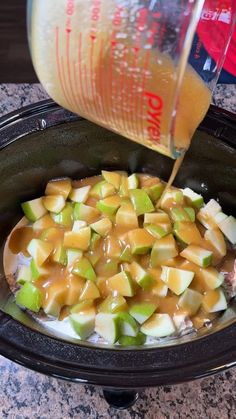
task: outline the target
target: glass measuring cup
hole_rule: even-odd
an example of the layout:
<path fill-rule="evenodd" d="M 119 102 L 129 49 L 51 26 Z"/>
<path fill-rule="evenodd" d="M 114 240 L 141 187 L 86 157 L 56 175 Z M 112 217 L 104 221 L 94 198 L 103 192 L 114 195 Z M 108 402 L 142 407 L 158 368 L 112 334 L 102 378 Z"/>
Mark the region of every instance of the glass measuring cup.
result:
<path fill-rule="evenodd" d="M 39 79 L 50 96 L 60 105 L 128 138 L 169 156 L 175 158 L 187 149 L 194 131 L 203 118 L 210 104 L 212 90 L 215 86 L 234 25 L 234 0 L 89 0 L 85 2 L 81 0 L 28 0 L 28 29 L 30 46 L 33 63 Z M 209 40 L 206 36 L 210 31 L 215 35 Z"/>

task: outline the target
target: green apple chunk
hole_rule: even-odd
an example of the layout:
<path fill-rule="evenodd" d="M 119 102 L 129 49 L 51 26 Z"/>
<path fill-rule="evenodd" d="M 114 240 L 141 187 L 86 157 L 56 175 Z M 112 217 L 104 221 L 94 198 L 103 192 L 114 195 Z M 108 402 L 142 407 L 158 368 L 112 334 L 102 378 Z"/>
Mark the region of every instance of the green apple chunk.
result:
<path fill-rule="evenodd" d="M 169 217 L 167 213 L 163 211 L 159 212 L 151 213 L 145 213 L 144 216 L 144 224 L 147 225 L 145 224 L 163 225 L 168 225 L 168 223 L 171 227 L 171 222 Z"/>
<path fill-rule="evenodd" d="M 184 198 L 185 197 L 187 197 L 192 205 L 197 209 L 201 207 L 204 203 L 203 197 L 199 194 L 198 194 L 189 188 L 185 188 L 183 191 Z"/>
<path fill-rule="evenodd" d="M 95 251 L 97 248 L 101 240 L 101 236 L 93 231 L 91 233 L 90 245 L 90 249 L 91 251 Z"/>
<path fill-rule="evenodd" d="M 98 201 L 96 205 L 96 208 L 101 212 L 106 215 L 111 216 L 116 213 L 116 212 L 121 204 L 121 198 L 117 195 L 113 195 L 115 196 L 111 196 Z"/>
<path fill-rule="evenodd" d="M 92 312 L 95 310 L 94 301 L 92 300 L 84 300 L 74 305 L 70 308 L 70 313 L 75 313 L 80 314 L 85 313 Z"/>
<path fill-rule="evenodd" d="M 102 218 L 102 219 L 90 225 L 90 226 L 92 229 L 93 230 L 101 236 L 104 237 L 111 231 L 112 227 L 112 222 L 107 218 Z"/>
<path fill-rule="evenodd" d="M 38 239 L 33 238 L 30 242 L 27 247 L 28 252 L 32 257 L 35 261 L 38 266 L 41 266 L 46 260 L 52 252 L 53 250 L 53 246 L 51 243 L 43 241 L 39 239 Z"/>
<path fill-rule="evenodd" d="M 187 244 L 191 244 L 195 243 L 196 244 L 201 242 L 202 238 L 200 233 L 195 223 L 187 221 L 177 221 L 179 222 L 175 222 L 173 232 L 175 236 L 179 241 L 184 243 Z"/>
<path fill-rule="evenodd" d="M 121 336 L 118 341 L 120 345 L 125 346 L 139 346 L 144 345 L 144 344 L 146 340 L 146 336 L 141 332 L 139 332 L 136 337 L 128 336 Z"/>
<path fill-rule="evenodd" d="M 135 173 L 131 175 L 128 178 L 128 189 L 137 189 L 139 186 L 139 181 L 138 177 Z"/>
<path fill-rule="evenodd" d="M 87 227 L 87 225 L 86 221 L 79 220 L 75 220 L 77 221 L 74 221 L 72 229 L 73 232 L 78 232 L 83 228 Z"/>
<path fill-rule="evenodd" d="M 114 186 L 116 190 L 119 190 L 121 178 L 121 175 L 119 173 L 102 170 L 102 175 L 103 177 L 106 181 Z"/>
<path fill-rule="evenodd" d="M 222 232 L 226 237 L 233 245 L 236 244 L 236 219 L 232 216 L 230 216 L 225 219 L 226 220 L 221 221 L 218 225 L 220 229 Z"/>
<path fill-rule="evenodd" d="M 149 225 L 145 225 L 144 229 L 145 228 L 151 235 L 157 239 L 159 239 L 166 236 L 169 233 L 161 226 L 160 226 L 153 224 L 147 224 Z"/>
<path fill-rule="evenodd" d="M 21 265 L 18 270 L 16 282 L 19 284 L 24 285 L 24 283 L 33 281 L 32 280 L 32 274 L 30 266 Z"/>
<path fill-rule="evenodd" d="M 45 214 L 45 215 L 33 223 L 32 227 L 34 231 L 40 230 L 44 230 L 52 227 L 55 226 L 55 223 L 49 214 Z"/>
<path fill-rule="evenodd" d="M 87 279 L 91 281 L 96 281 L 96 274 L 94 270 L 92 265 L 88 259 L 84 257 L 82 257 L 82 258 L 76 261 L 73 268 L 72 273 L 77 275 L 83 278 Z"/>
<path fill-rule="evenodd" d="M 25 282 L 25 283 L 17 293 L 16 296 L 16 303 L 21 306 L 26 308 L 34 312 L 39 312 L 40 309 L 42 304 L 43 296 L 41 291 L 30 282 Z"/>
<path fill-rule="evenodd" d="M 161 196 L 164 189 L 164 184 L 163 184 L 160 182 L 158 182 L 158 183 L 151 186 L 147 188 L 145 188 L 145 190 L 149 196 L 151 198 L 152 202 L 156 203 L 157 201 Z"/>
<path fill-rule="evenodd" d="M 130 273 L 133 280 L 137 282 L 138 285 L 144 289 L 149 289 L 151 286 L 153 282 L 152 277 L 143 269 L 141 265 L 134 261 L 130 264 Z"/>
<path fill-rule="evenodd" d="M 65 248 L 69 248 L 83 250 L 83 251 L 88 249 L 90 244 L 91 234 L 91 228 L 89 227 L 83 227 L 85 228 L 81 228 L 78 232 L 68 231 L 66 231 L 64 235 L 64 240 L 63 244 Z"/>
<path fill-rule="evenodd" d="M 127 312 L 120 312 L 118 315 L 120 322 L 120 331 L 121 335 L 136 337 L 138 333 L 139 329 L 137 324 L 134 318 Z"/>
<path fill-rule="evenodd" d="M 178 189 L 168 189 L 162 194 L 160 202 L 160 208 L 164 210 L 167 210 L 174 205 L 183 205 L 184 200 L 182 191 Z"/>
<path fill-rule="evenodd" d="M 80 297 L 80 301 L 89 300 L 94 300 L 98 298 L 100 298 L 100 292 L 98 288 L 94 282 L 90 280 L 87 280 L 81 292 Z"/>
<path fill-rule="evenodd" d="M 47 209 L 44 207 L 42 198 L 38 198 L 33 200 L 27 201 L 21 204 L 22 209 L 26 217 L 29 221 L 34 222 L 39 219 L 47 213 Z"/>
<path fill-rule="evenodd" d="M 140 329 L 142 333 L 149 336 L 156 337 L 165 337 L 171 335 L 175 332 L 175 327 L 173 322 L 171 318 L 168 314 L 156 314 L 154 313 L 141 327 Z"/>
<path fill-rule="evenodd" d="M 201 267 L 205 268 L 209 266 L 211 264 L 212 260 L 212 252 L 200 247 L 201 246 L 194 245 L 190 245 L 184 249 L 179 255 Z"/>
<path fill-rule="evenodd" d="M 46 195 L 62 195 L 66 200 L 71 190 L 71 179 L 67 178 L 63 178 L 65 179 L 57 179 L 49 181 L 46 187 L 45 194 Z"/>
<path fill-rule="evenodd" d="M 172 221 L 176 222 L 177 221 L 189 221 L 194 222 L 195 220 L 195 213 L 193 209 L 194 208 L 185 208 L 187 209 L 175 207 L 170 210 L 170 214 L 172 219 Z"/>
<path fill-rule="evenodd" d="M 127 176 L 123 176 L 122 174 L 121 178 L 119 190 L 119 195 L 122 197 L 128 197 L 129 195 L 128 183 L 128 179 Z"/>
<path fill-rule="evenodd" d="M 63 236 L 63 231 L 56 227 L 50 227 L 45 229 L 40 233 L 39 239 L 46 241 L 53 241 L 51 242 L 57 241 L 62 234 Z"/>
<path fill-rule="evenodd" d="M 120 335 L 120 321 L 117 314 L 99 313 L 96 315 L 95 322 L 95 332 L 105 339 L 108 343 L 113 344 L 119 339 Z"/>
<path fill-rule="evenodd" d="M 103 180 L 101 181 L 97 182 L 99 183 L 94 184 L 90 190 L 89 195 L 96 198 L 103 198 L 101 190 L 102 185 L 107 184 L 107 182 Z M 114 190 L 116 189 L 113 186 Z"/>
<path fill-rule="evenodd" d="M 65 206 L 65 198 L 61 195 L 48 195 L 42 198 L 43 204 L 46 209 L 51 212 L 57 213 L 57 214 L 62 211 L 62 210 Z"/>
<path fill-rule="evenodd" d="M 190 284 L 192 281 L 194 276 L 194 272 L 176 268 L 164 266 L 162 266 L 161 280 L 165 283 L 171 291 L 177 295 L 179 295 L 183 293 Z"/>
<path fill-rule="evenodd" d="M 108 296 L 99 306 L 99 312 L 114 313 L 116 313 L 122 311 L 126 311 L 128 307 L 126 301 L 124 297 L 120 295 L 116 296 Z"/>
<path fill-rule="evenodd" d="M 70 228 L 72 226 L 73 220 L 73 206 L 71 203 L 67 203 L 63 209 L 62 211 L 57 214 L 53 213 L 51 213 L 51 216 L 54 222 L 63 226 L 66 227 Z"/>
<path fill-rule="evenodd" d="M 132 258 L 131 250 L 129 245 L 126 245 L 122 251 L 120 255 L 120 261 L 123 262 L 131 262 Z"/>
<path fill-rule="evenodd" d="M 228 216 L 222 212 L 220 212 L 216 213 L 213 217 L 212 215 L 212 219 L 216 224 L 217 226 L 227 218 Z"/>
<path fill-rule="evenodd" d="M 206 230 L 205 234 L 204 235 L 205 240 L 211 244 L 211 245 L 221 257 L 223 257 L 225 256 L 227 251 L 226 247 L 226 243 L 223 235 L 219 229 L 217 228 L 210 230 Z"/>
<path fill-rule="evenodd" d="M 108 278 L 107 282 L 108 286 L 111 290 L 111 291 L 115 291 L 119 293 L 120 295 L 128 297 L 132 297 L 134 294 L 134 289 L 132 280 L 130 275 L 128 271 L 123 271 L 119 273 L 109 278 Z"/>
<path fill-rule="evenodd" d="M 57 244 L 51 257 L 51 259 L 52 261 L 66 266 L 67 264 L 67 254 L 65 249 L 61 243 Z"/>
<path fill-rule="evenodd" d="M 89 184 L 88 186 L 84 186 L 79 188 L 72 188 L 69 195 L 69 199 L 74 202 L 81 203 L 85 203 L 88 198 L 91 187 Z"/>
<path fill-rule="evenodd" d="M 117 211 L 115 221 L 117 226 L 130 228 L 128 229 L 138 228 L 138 218 L 136 214 L 131 203 L 123 203 Z"/>
<path fill-rule="evenodd" d="M 103 182 L 102 186 L 101 184 L 100 193 L 100 198 L 104 198 L 114 195 L 116 192 L 115 187 L 111 184 L 107 182 Z"/>
<path fill-rule="evenodd" d="M 144 229 L 140 228 L 129 231 L 128 238 L 130 245 L 131 249 L 131 253 L 134 255 L 144 254 L 148 253 L 152 246 L 155 241 L 155 238 L 151 235 Z"/>
<path fill-rule="evenodd" d="M 37 265 L 36 261 L 33 259 L 32 258 L 30 265 L 30 267 L 33 281 L 34 280 L 36 280 L 41 277 L 45 277 L 49 276 L 50 273 L 49 270 L 46 269 L 42 267 Z"/>
<path fill-rule="evenodd" d="M 162 238 L 156 241 L 153 246 L 151 253 L 151 263 L 152 267 L 155 267 L 162 264 L 167 260 L 173 258 L 178 255 L 178 251 L 176 243 L 174 238 L 172 234 L 169 234 L 169 235 Z"/>
<path fill-rule="evenodd" d="M 209 268 L 202 269 L 200 270 L 198 275 L 199 275 L 201 279 L 204 283 L 208 289 L 215 289 L 222 285 L 222 284 L 224 281 L 224 275 L 216 270 L 216 269 L 212 267 L 207 267 Z"/>
<path fill-rule="evenodd" d="M 76 261 L 82 258 L 83 252 L 81 250 L 73 249 L 68 249 L 66 250 L 67 258 L 67 266 L 69 267 L 73 266 Z"/>
<path fill-rule="evenodd" d="M 154 207 L 151 200 L 145 190 L 141 189 L 134 189 L 130 190 L 130 198 L 136 212 L 137 216 L 154 211 Z"/>
<path fill-rule="evenodd" d="M 208 202 L 208 203 L 201 208 L 200 212 L 210 218 L 215 216 L 217 213 L 221 212 L 222 208 L 221 207 L 216 200 L 212 199 Z"/>
<path fill-rule="evenodd" d="M 190 316 L 192 316 L 196 314 L 200 307 L 202 302 L 203 296 L 198 292 L 194 290 L 190 289 L 186 289 L 179 299 L 178 304 L 179 307 L 186 312 Z"/>
<path fill-rule="evenodd" d="M 142 302 L 144 303 L 135 304 L 130 308 L 129 312 L 132 317 L 140 324 L 143 324 L 148 318 L 152 316 L 152 315 L 155 311 L 157 307 L 157 304 L 155 304 L 148 302 Z"/>
<path fill-rule="evenodd" d="M 76 220 L 80 220 L 85 221 L 88 223 L 94 222 L 100 215 L 99 210 L 91 206 L 86 205 L 82 203 L 75 203 L 74 209 L 74 213 L 73 213 L 75 221 Z"/>
<path fill-rule="evenodd" d="M 80 337 L 83 340 L 87 339 L 94 331 L 95 327 L 95 312 L 93 313 L 88 313 L 78 314 L 74 313 L 69 316 L 69 318 L 71 325 L 74 330 Z"/>
<path fill-rule="evenodd" d="M 202 301 L 202 305 L 205 311 L 209 313 L 212 313 L 224 310 L 228 309 L 227 308 L 227 303 L 223 290 L 220 288 L 216 288 L 218 289 L 207 291 L 205 294 Z"/>

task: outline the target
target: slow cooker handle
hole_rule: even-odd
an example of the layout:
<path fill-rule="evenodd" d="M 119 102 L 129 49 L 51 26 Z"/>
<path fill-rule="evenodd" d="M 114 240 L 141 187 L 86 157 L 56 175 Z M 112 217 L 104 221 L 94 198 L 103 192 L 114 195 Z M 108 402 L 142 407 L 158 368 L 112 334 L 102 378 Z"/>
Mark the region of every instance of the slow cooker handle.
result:
<path fill-rule="evenodd" d="M 134 405 L 137 400 L 139 396 L 139 393 L 134 390 L 118 389 L 104 389 L 103 392 L 104 397 L 108 404 L 112 407 L 119 410 L 123 410 L 128 408 Z"/>

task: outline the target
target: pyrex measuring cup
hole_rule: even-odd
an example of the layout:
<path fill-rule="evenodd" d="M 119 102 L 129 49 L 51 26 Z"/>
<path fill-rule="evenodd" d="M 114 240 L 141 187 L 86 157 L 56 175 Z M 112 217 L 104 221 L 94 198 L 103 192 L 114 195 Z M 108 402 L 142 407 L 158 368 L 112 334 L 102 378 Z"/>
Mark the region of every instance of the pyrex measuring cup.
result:
<path fill-rule="evenodd" d="M 175 158 L 187 149 L 192 135 L 207 111 L 211 98 L 211 92 L 215 85 L 233 28 L 234 10 L 233 0 L 88 0 L 28 0 L 28 9 L 29 39 L 33 62 L 39 79 L 51 97 L 62 106 L 126 137 Z M 210 41 L 204 42 L 204 35 L 211 30 L 213 35 Z"/>

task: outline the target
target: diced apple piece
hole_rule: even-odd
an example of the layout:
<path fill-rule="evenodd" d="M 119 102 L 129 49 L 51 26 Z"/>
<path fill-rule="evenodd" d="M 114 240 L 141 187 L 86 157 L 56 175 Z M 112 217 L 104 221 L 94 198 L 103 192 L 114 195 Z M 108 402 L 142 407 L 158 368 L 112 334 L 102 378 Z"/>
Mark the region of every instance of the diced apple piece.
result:
<path fill-rule="evenodd" d="M 81 203 L 85 203 L 88 198 L 91 187 L 90 185 L 89 185 L 78 188 L 72 188 L 69 195 L 69 199 L 74 202 Z"/>
<path fill-rule="evenodd" d="M 116 212 L 121 204 L 121 199 L 118 195 L 114 195 L 101 200 L 97 202 L 96 207 L 96 208 L 104 214 L 110 216 L 116 213 Z"/>
<path fill-rule="evenodd" d="M 57 244 L 52 255 L 51 254 L 51 259 L 52 261 L 63 265 L 67 265 L 67 254 L 65 249 L 61 243 L 60 243 L 58 244 Z"/>
<path fill-rule="evenodd" d="M 62 226 L 70 228 L 72 226 L 73 220 L 73 207 L 71 203 L 67 203 L 63 209 L 62 211 L 57 214 L 53 213 L 51 213 L 51 216 L 55 223 L 62 225 Z"/>
<path fill-rule="evenodd" d="M 137 175 L 135 174 L 133 174 L 128 177 L 128 189 L 137 189 L 139 186 L 139 180 Z"/>
<path fill-rule="evenodd" d="M 166 236 L 168 233 L 162 226 L 153 224 L 148 224 L 149 225 L 145 225 L 144 229 L 145 228 L 151 235 L 157 239 L 159 239 Z"/>
<path fill-rule="evenodd" d="M 105 180 L 109 183 L 113 185 L 116 189 L 117 190 L 118 190 L 120 186 L 121 176 L 119 173 L 102 170 L 102 175 Z"/>
<path fill-rule="evenodd" d="M 107 236 L 104 240 L 104 251 L 107 257 L 107 258 L 118 259 L 120 258 L 121 250 L 121 244 L 117 238 L 112 235 L 111 236 Z"/>
<path fill-rule="evenodd" d="M 158 225 L 167 224 L 171 224 L 170 219 L 167 213 L 163 211 L 161 212 L 149 213 L 145 213 L 144 216 L 144 224 L 153 224 Z"/>
<path fill-rule="evenodd" d="M 128 235 L 128 239 L 130 244 L 132 254 L 144 254 L 148 252 L 151 248 L 155 240 L 156 239 L 145 230 L 146 229 L 138 228 L 140 229 L 136 229 L 129 231 Z"/>
<path fill-rule="evenodd" d="M 65 248 L 77 249 L 82 250 L 86 250 L 89 248 L 91 236 L 91 228 L 89 227 L 85 227 L 81 229 L 77 232 L 70 231 L 66 231 L 64 235 L 64 240 L 63 244 Z"/>
<path fill-rule="evenodd" d="M 126 311 L 128 308 L 126 301 L 124 297 L 120 295 L 116 296 L 108 296 L 99 306 L 99 312 L 114 313 L 120 312 L 122 311 Z"/>
<path fill-rule="evenodd" d="M 218 225 L 225 220 L 226 220 L 226 219 L 228 216 L 222 212 L 219 212 L 212 217 L 212 218 L 214 222 Z"/>
<path fill-rule="evenodd" d="M 143 324 L 148 318 L 152 316 L 157 307 L 157 304 L 155 304 L 147 302 L 142 302 L 144 303 L 135 304 L 130 308 L 129 312 L 132 317 L 140 324 Z"/>
<path fill-rule="evenodd" d="M 226 254 L 226 245 L 224 237 L 220 230 L 217 228 L 210 230 L 206 230 L 205 234 L 204 235 L 205 240 L 211 244 L 211 245 L 221 257 L 225 256 Z"/>
<path fill-rule="evenodd" d="M 203 214 L 206 214 L 209 218 L 214 217 L 217 213 L 221 212 L 222 208 L 221 207 L 216 200 L 212 199 L 205 205 L 205 206 L 201 208 L 200 212 Z"/>
<path fill-rule="evenodd" d="M 170 209 L 170 213 L 172 220 L 172 221 L 176 222 L 181 221 L 190 221 L 190 218 L 188 214 L 184 209 L 184 208 L 175 207 Z"/>
<path fill-rule="evenodd" d="M 30 267 L 33 281 L 34 280 L 36 280 L 41 277 L 46 277 L 50 275 L 49 270 L 46 269 L 42 267 L 37 265 L 36 261 L 33 259 L 32 258 L 30 265 Z"/>
<path fill-rule="evenodd" d="M 196 208 L 200 208 L 204 203 L 203 197 L 199 194 L 198 194 L 189 188 L 185 188 L 183 191 L 183 195 L 189 199 L 192 205 Z"/>
<path fill-rule="evenodd" d="M 120 312 L 118 315 L 118 316 L 120 323 L 120 334 L 122 335 L 136 337 L 138 333 L 139 329 L 137 324 L 135 320 L 129 313 L 125 312 Z"/>
<path fill-rule="evenodd" d="M 152 202 L 156 203 L 159 198 L 160 198 L 163 192 L 164 188 L 164 184 L 160 182 L 157 183 L 147 188 L 145 188 L 145 190 L 149 196 L 151 198 Z"/>
<path fill-rule="evenodd" d="M 121 336 L 119 339 L 119 344 L 123 346 L 139 346 L 144 345 L 145 341 L 146 341 L 146 337 L 143 333 L 139 332 L 136 337 L 128 336 Z"/>
<path fill-rule="evenodd" d="M 95 331 L 108 342 L 108 343 L 113 344 L 119 339 L 120 335 L 120 321 L 117 314 L 99 313 L 96 315 L 95 322 Z"/>
<path fill-rule="evenodd" d="M 182 191 L 178 189 L 167 189 L 162 195 L 160 201 L 160 208 L 164 210 L 170 210 L 168 209 L 176 205 L 183 205 L 184 200 Z"/>
<path fill-rule="evenodd" d="M 70 322 L 72 326 L 75 331 L 80 337 L 83 340 L 87 339 L 94 331 L 95 325 L 95 311 L 92 315 L 91 313 L 87 314 L 83 313 L 84 314 L 78 314 L 74 313 L 69 316 Z"/>
<path fill-rule="evenodd" d="M 33 200 L 27 201 L 21 204 L 22 209 L 26 217 L 29 221 L 34 222 L 39 219 L 47 213 L 47 209 L 44 207 L 42 198 L 38 198 Z"/>
<path fill-rule="evenodd" d="M 180 222 L 175 222 L 173 232 L 177 239 L 182 242 L 186 244 L 193 244 L 193 243 L 197 244 L 201 242 L 202 238 L 200 233 L 195 223 L 190 222 L 178 221 Z"/>
<path fill-rule="evenodd" d="M 25 282 L 25 283 L 16 294 L 16 304 L 20 305 L 21 306 L 34 312 L 39 312 L 40 309 L 42 304 L 43 296 L 41 291 L 34 285 L 30 282 Z"/>
<path fill-rule="evenodd" d="M 161 280 L 156 280 L 153 284 L 150 290 L 150 291 L 152 294 L 162 298 L 166 297 L 168 292 L 168 286 Z"/>
<path fill-rule="evenodd" d="M 62 195 L 66 200 L 71 190 L 71 179 L 67 178 L 63 178 L 65 179 L 57 179 L 49 181 L 46 187 L 45 194 L 48 195 Z"/>
<path fill-rule="evenodd" d="M 91 206 L 86 205 L 82 203 L 75 203 L 74 210 L 74 219 L 76 220 L 80 220 L 85 221 L 88 223 L 94 222 L 100 215 L 99 210 Z"/>
<path fill-rule="evenodd" d="M 194 276 L 194 272 L 184 270 L 176 268 L 164 266 L 162 266 L 161 280 L 166 283 L 166 284 L 171 291 L 177 295 L 179 295 L 183 293 L 190 284 L 192 281 Z"/>
<path fill-rule="evenodd" d="M 198 292 L 194 290 L 190 289 L 186 289 L 179 299 L 178 304 L 179 307 L 186 312 L 190 316 L 192 316 L 196 314 L 199 309 L 202 302 L 203 296 Z"/>
<path fill-rule="evenodd" d="M 131 262 L 132 258 L 131 250 L 129 245 L 126 245 L 122 252 L 121 252 L 120 256 L 120 260 L 123 262 Z"/>
<path fill-rule="evenodd" d="M 111 184 L 107 182 L 105 182 L 101 185 L 100 192 L 100 197 L 103 198 L 104 198 L 114 195 L 116 191 L 114 186 Z"/>
<path fill-rule="evenodd" d="M 95 310 L 94 301 L 95 300 L 84 300 L 72 306 L 71 310 L 70 308 L 70 313 L 77 313 L 77 314 L 93 312 Z"/>
<path fill-rule="evenodd" d="M 122 174 L 121 178 L 119 190 L 119 195 L 122 197 L 128 197 L 129 195 L 128 180 L 127 176 L 123 176 Z"/>
<path fill-rule="evenodd" d="M 83 254 L 81 250 L 73 249 L 67 249 L 66 254 L 67 252 L 67 266 L 69 267 L 73 266 L 76 261 L 80 259 L 81 259 Z"/>
<path fill-rule="evenodd" d="M 98 298 L 100 298 L 100 294 L 99 290 L 97 286 L 93 281 L 89 280 L 87 280 L 82 290 L 80 297 L 80 301 L 87 300 L 94 300 Z"/>
<path fill-rule="evenodd" d="M 201 224 L 207 229 L 212 229 L 216 227 L 216 224 L 212 216 L 211 219 L 206 213 L 202 213 L 201 210 L 197 213 L 196 217 Z"/>
<path fill-rule="evenodd" d="M 50 242 L 55 243 L 59 241 L 63 238 L 64 233 L 60 228 L 54 227 L 50 227 L 45 229 L 40 233 L 39 239 Z"/>
<path fill-rule="evenodd" d="M 101 237 L 100 235 L 92 231 L 91 233 L 90 246 L 91 251 L 95 251 L 97 249 L 99 242 L 100 244 Z"/>
<path fill-rule="evenodd" d="M 207 291 L 205 294 L 203 298 L 202 305 L 205 311 L 211 313 L 217 312 L 219 311 L 226 310 L 227 308 L 227 303 L 223 290 L 220 288 L 216 288 L 218 289 Z"/>
<path fill-rule="evenodd" d="M 55 223 L 49 214 L 45 214 L 45 215 L 36 221 L 34 222 L 32 226 L 34 231 L 47 229 L 51 227 L 55 226 Z"/>
<path fill-rule="evenodd" d="M 183 250 L 180 254 L 181 256 L 194 263 L 204 268 L 208 267 L 211 264 L 212 260 L 212 252 L 200 247 L 201 246 L 193 245 L 189 245 L 188 247 Z"/>
<path fill-rule="evenodd" d="M 77 232 L 81 230 L 83 228 L 87 227 L 87 225 L 86 221 L 79 220 L 75 220 L 77 221 L 74 221 L 72 229 L 73 232 Z"/>
<path fill-rule="evenodd" d="M 158 240 L 154 243 L 151 253 L 151 263 L 152 267 L 155 267 L 164 263 L 165 261 L 178 255 L 178 251 L 176 243 L 174 238 L 172 234 L 169 235 Z"/>
<path fill-rule="evenodd" d="M 173 322 L 171 318 L 168 314 L 156 314 L 154 313 L 141 327 L 140 329 L 142 333 L 149 336 L 156 337 L 165 337 L 170 335 L 174 333 L 175 331 L 175 327 Z"/>
<path fill-rule="evenodd" d="M 82 278 L 75 275 L 69 274 L 67 278 L 66 277 L 67 285 L 67 290 L 66 295 L 62 304 L 66 306 L 71 306 L 75 304 L 79 301 L 80 296 L 85 284 L 85 279 Z"/>
<path fill-rule="evenodd" d="M 190 207 L 184 207 L 185 212 L 188 214 L 189 219 L 191 222 L 195 222 L 196 215 L 195 212 L 194 208 Z"/>
<path fill-rule="evenodd" d="M 154 207 L 151 200 L 145 190 L 141 189 L 134 189 L 130 190 L 130 198 L 136 212 L 137 216 L 154 211 Z"/>
<path fill-rule="evenodd" d="M 107 184 L 108 183 L 104 180 L 103 180 L 101 181 L 100 181 L 94 185 L 92 187 L 90 190 L 89 195 L 96 198 L 103 198 L 101 190 L 102 185 Z M 115 191 L 115 188 L 114 189 Z"/>
<path fill-rule="evenodd" d="M 93 230 L 101 236 L 104 237 L 109 233 L 112 228 L 112 222 L 107 218 L 102 218 L 102 219 L 90 225 L 90 226 L 92 229 Z"/>
<path fill-rule="evenodd" d="M 111 291 L 115 291 L 119 293 L 119 294 L 123 296 L 132 297 L 134 294 L 134 289 L 132 280 L 130 275 L 128 271 L 123 271 L 119 273 L 109 278 L 108 278 L 107 282 L 108 286 L 111 290 Z"/>
<path fill-rule="evenodd" d="M 236 244 L 236 219 L 232 216 L 230 216 L 225 219 L 226 220 L 221 221 L 218 225 L 220 229 L 222 232 L 226 237 L 233 245 Z"/>
<path fill-rule="evenodd" d="M 66 281 L 58 281 L 48 287 L 46 291 L 46 297 L 42 305 L 43 308 L 45 313 L 56 318 L 59 317 L 60 312 L 62 307 L 65 305 L 65 301 L 67 296 L 68 290 Z"/>
<path fill-rule="evenodd" d="M 121 205 L 116 214 L 116 218 L 115 221 L 117 226 L 131 228 L 129 229 L 138 228 L 138 218 L 135 212 L 131 203 L 126 203 Z"/>
<path fill-rule="evenodd" d="M 18 269 L 17 277 L 16 282 L 19 284 L 24 285 L 24 283 L 33 281 L 32 280 L 32 274 L 30 266 L 21 265 Z"/>
<path fill-rule="evenodd" d="M 215 289 L 222 285 L 222 284 L 224 281 L 224 276 L 223 274 L 218 272 L 215 268 L 211 267 L 207 267 L 209 268 L 202 269 L 199 271 L 199 275 L 204 282 L 207 288 L 210 289 Z"/>
<path fill-rule="evenodd" d="M 91 281 L 96 281 L 96 274 L 93 268 L 93 267 L 88 259 L 84 257 L 75 262 L 72 272 L 74 274 L 78 275 L 83 278 L 87 279 Z"/>
<path fill-rule="evenodd" d="M 32 256 L 38 266 L 41 266 L 46 260 L 52 252 L 53 250 L 53 245 L 50 243 L 43 241 L 39 239 L 32 239 L 28 245 L 27 248 L 28 253 Z"/>
<path fill-rule="evenodd" d="M 65 198 L 61 195 L 48 195 L 44 197 L 42 197 L 42 201 L 44 206 L 47 210 L 51 212 L 58 213 L 62 211 L 62 210 L 65 206 Z"/>
<path fill-rule="evenodd" d="M 132 279 L 137 282 L 138 285 L 144 289 L 148 289 L 152 285 L 153 281 L 150 275 L 143 269 L 141 265 L 134 261 L 130 264 L 130 269 L 129 269 Z"/>

